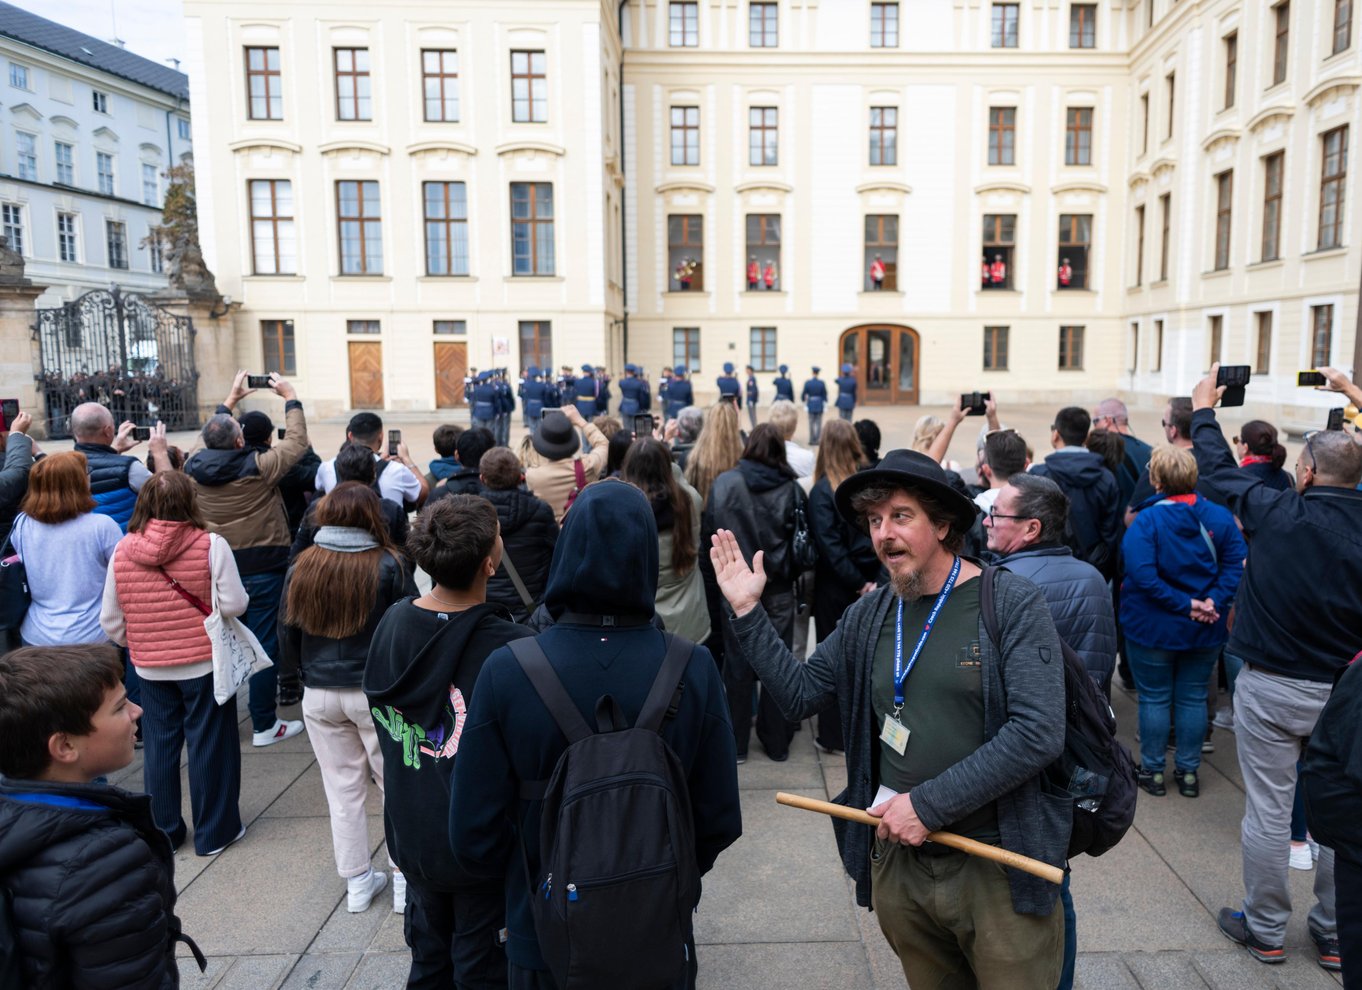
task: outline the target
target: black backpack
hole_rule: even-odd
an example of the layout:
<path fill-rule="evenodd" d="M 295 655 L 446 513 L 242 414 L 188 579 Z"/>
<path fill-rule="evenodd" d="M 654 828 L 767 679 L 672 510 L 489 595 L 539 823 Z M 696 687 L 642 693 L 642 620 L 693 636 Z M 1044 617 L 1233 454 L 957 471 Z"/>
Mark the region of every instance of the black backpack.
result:
<path fill-rule="evenodd" d="M 529 876 L 532 912 L 540 950 L 559 990 L 627 986 L 634 990 L 665 990 L 686 975 L 693 914 L 700 892 L 693 821 L 685 771 L 659 732 L 665 718 L 679 703 L 681 679 L 694 645 L 681 637 L 668 635 L 666 654 L 635 725 L 630 728 L 615 698 L 603 695 L 596 706 L 597 731 L 592 731 L 535 639 L 520 639 L 508 645 L 568 742 L 545 788 L 541 813 L 540 874 Z"/>
<path fill-rule="evenodd" d="M 1066 732 L 1063 753 L 1045 771 L 1048 782 L 1073 798 L 1073 820 L 1067 857 L 1084 853 L 1097 857 L 1117 845 L 1132 825 L 1135 813 L 1137 792 L 1135 764 L 1128 750 L 1117 740 L 1114 712 L 1077 654 L 1061 639 L 1060 644 L 1064 663 Z M 985 628 L 995 647 L 1001 650 L 1002 641 L 995 608 L 995 585 L 999 567 L 985 567 L 981 576 L 980 609 Z"/>

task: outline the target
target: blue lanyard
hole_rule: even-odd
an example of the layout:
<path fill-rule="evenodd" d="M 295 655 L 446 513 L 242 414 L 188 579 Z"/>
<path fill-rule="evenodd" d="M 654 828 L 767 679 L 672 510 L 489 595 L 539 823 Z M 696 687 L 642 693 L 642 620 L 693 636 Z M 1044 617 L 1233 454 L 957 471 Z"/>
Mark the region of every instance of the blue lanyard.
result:
<path fill-rule="evenodd" d="M 916 663 L 930 635 L 939 613 L 951 595 L 961 568 L 961 558 L 956 556 L 950 573 L 935 601 L 916 645 L 905 668 L 903 661 L 903 600 L 899 599 L 897 609 L 895 648 L 895 671 L 894 684 L 895 718 L 904 706 L 903 685 Z"/>

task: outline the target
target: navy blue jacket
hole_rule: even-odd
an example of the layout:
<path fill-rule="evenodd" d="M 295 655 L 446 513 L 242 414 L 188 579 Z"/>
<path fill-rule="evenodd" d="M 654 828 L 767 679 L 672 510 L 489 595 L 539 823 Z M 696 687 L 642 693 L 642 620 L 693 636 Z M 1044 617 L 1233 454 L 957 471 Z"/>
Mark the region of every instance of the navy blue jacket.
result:
<path fill-rule="evenodd" d="M 809 379 L 804 385 L 801 395 L 801 400 L 807 404 L 807 411 L 812 414 L 821 414 L 824 410 L 827 397 L 827 389 L 825 383 L 819 379 Z"/>
<path fill-rule="evenodd" d="M 1114 476 L 1105 466 L 1101 456 L 1085 449 L 1067 447 L 1049 454 L 1043 463 L 1031 466 L 1031 473 L 1053 480 L 1070 500 L 1069 522 L 1073 538 L 1072 546 L 1077 556 L 1094 564 L 1108 578 L 1114 573 L 1123 517 L 1120 492 Z"/>
<path fill-rule="evenodd" d="M 525 411 L 530 417 L 535 418 L 540 417 L 546 405 L 545 400 L 546 386 L 544 382 L 532 380 L 522 384 L 521 391 Z"/>
<path fill-rule="evenodd" d="M 471 400 L 471 418 L 477 420 L 492 420 L 497 414 L 499 410 L 499 402 L 496 386 L 488 380 L 475 384 Z"/>
<path fill-rule="evenodd" d="M 597 414 L 597 387 L 596 378 L 589 376 L 576 379 L 574 386 L 574 403 L 582 416 L 589 421 Z"/>
<path fill-rule="evenodd" d="M 498 412 L 501 414 L 508 414 L 514 411 L 516 407 L 515 396 L 508 382 L 502 381 L 496 382 L 496 388 L 498 399 Z"/>
<path fill-rule="evenodd" d="M 96 504 L 94 512 L 112 517 L 125 532 L 139 494 L 129 486 L 129 472 L 136 458 L 118 453 L 110 446 L 96 443 L 81 442 L 74 445 L 75 450 L 85 455 L 92 496 Z"/>
<path fill-rule="evenodd" d="M 633 416 L 648 409 L 649 389 L 645 381 L 635 377 L 627 377 L 620 382 L 621 400 L 619 410 L 621 416 Z"/>
<path fill-rule="evenodd" d="M 755 375 L 747 377 L 745 389 L 747 401 L 749 405 L 755 405 L 758 403 L 759 393 L 758 384 Z"/>
<path fill-rule="evenodd" d="M 1137 483 L 1145 472 L 1152 452 L 1151 446 L 1133 435 L 1122 435 L 1125 456 L 1122 466 L 1115 474 L 1123 505 L 1131 505 Z"/>
<path fill-rule="evenodd" d="M 675 418 L 682 409 L 694 403 L 692 385 L 688 379 L 673 379 L 669 385 L 667 395 L 667 418 Z"/>
<path fill-rule="evenodd" d="M 1175 650 L 1215 647 L 1227 641 L 1229 609 L 1243 576 L 1247 547 L 1230 511 L 1197 495 L 1192 503 L 1161 504 L 1165 496 L 1155 495 L 1142 504 L 1122 543 L 1125 571 L 1120 597 L 1122 631 L 1128 640 L 1147 647 Z M 1189 616 L 1190 599 L 1212 598 L 1221 616 L 1215 624 L 1198 623 Z M 1216 547 L 1213 555 L 1200 528 L 1205 527 Z"/>
<path fill-rule="evenodd" d="M 856 404 L 857 382 L 854 375 L 843 375 L 835 380 L 839 391 L 835 404 L 839 410 L 852 410 Z"/>
<path fill-rule="evenodd" d="M 732 395 L 737 397 L 737 404 L 740 409 L 742 405 L 742 400 L 740 384 L 737 378 L 731 375 L 722 375 L 715 380 L 721 397 L 725 395 Z"/>
<path fill-rule="evenodd" d="M 566 517 L 550 568 L 545 607 L 559 622 L 536 639 L 590 725 L 599 698 L 608 694 L 617 701 L 631 722 L 636 719 L 665 653 L 665 636 L 651 624 L 658 569 L 656 525 L 647 498 L 630 486 L 608 481 L 586 487 Z M 448 835 L 462 873 L 505 883 L 509 962 L 524 969 L 544 970 L 531 915 L 525 865 L 538 878 L 541 802 L 520 799 L 520 782 L 547 780 L 567 742 L 508 648 L 490 654 L 477 680 L 454 769 Z M 705 648 L 695 645 L 685 673 L 678 713 L 663 724 L 662 734 L 686 771 L 695 827 L 697 865 L 702 874 L 710 869 L 719 853 L 741 835 L 741 820 L 734 741 L 725 694 L 714 660 Z M 635 620 L 608 630 L 561 620 L 566 611 L 596 615 L 630 613 Z"/>
<path fill-rule="evenodd" d="M 775 378 L 773 382 L 776 400 L 784 399 L 793 402 L 794 398 L 793 384 L 792 380 L 787 377 L 782 375 Z"/>

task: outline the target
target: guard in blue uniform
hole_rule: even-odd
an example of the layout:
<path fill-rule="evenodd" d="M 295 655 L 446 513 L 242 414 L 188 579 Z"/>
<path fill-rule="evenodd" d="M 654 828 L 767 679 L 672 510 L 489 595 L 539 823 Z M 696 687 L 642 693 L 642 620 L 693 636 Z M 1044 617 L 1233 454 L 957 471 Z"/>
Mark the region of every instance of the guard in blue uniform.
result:
<path fill-rule="evenodd" d="M 740 409 L 742 404 L 740 383 L 734 375 L 735 368 L 731 362 L 726 362 L 723 366 L 723 374 L 715 380 L 718 387 L 720 400 L 724 401 L 729 395 Z"/>
<path fill-rule="evenodd" d="M 821 434 L 821 421 L 827 398 L 826 384 L 818 377 L 821 369 L 815 365 L 811 370 L 813 376 L 805 382 L 801 395 L 801 402 L 805 403 L 809 422 L 809 445 L 818 445 Z"/>
<path fill-rule="evenodd" d="M 552 368 L 540 369 L 540 375 L 543 381 L 544 389 L 542 401 L 544 410 L 562 407 L 562 394 L 558 385 L 552 376 Z"/>
<path fill-rule="evenodd" d="M 515 393 L 509 382 L 507 369 L 501 368 L 497 377 L 498 386 L 498 392 L 501 404 L 498 432 L 496 435 L 498 443 L 504 446 L 509 446 L 510 423 L 516 407 L 516 400 Z"/>
<path fill-rule="evenodd" d="M 794 401 L 793 381 L 788 377 L 788 366 L 782 363 L 778 369 L 779 375 L 773 380 L 776 401 L 783 399 L 792 402 Z"/>
<path fill-rule="evenodd" d="M 692 385 L 685 375 L 685 368 L 679 367 L 674 370 L 674 375 L 667 392 L 667 419 L 676 419 L 680 411 L 694 402 Z"/>
<path fill-rule="evenodd" d="M 636 375 L 641 387 L 638 394 L 638 399 L 640 407 L 640 412 L 652 412 L 652 391 L 651 384 L 646 371 L 642 366 L 636 366 Z"/>
<path fill-rule="evenodd" d="M 625 376 L 620 385 L 621 399 L 619 407 L 619 414 L 627 429 L 632 427 L 632 418 L 644 411 L 648 398 L 648 387 L 638 376 L 639 369 L 634 364 L 625 364 Z"/>
<path fill-rule="evenodd" d="M 492 382 L 492 371 L 482 371 L 476 377 L 471 402 L 471 427 L 481 427 L 490 431 L 494 430 L 498 402 L 496 385 Z"/>
<path fill-rule="evenodd" d="M 534 376 L 533 372 L 537 370 L 531 366 L 523 369 L 517 389 L 517 394 L 521 400 L 522 418 L 522 425 L 527 429 L 531 429 L 530 415 L 526 403 L 527 387 L 533 380 Z"/>
<path fill-rule="evenodd" d="M 658 389 L 659 410 L 663 412 L 664 416 L 670 417 L 668 412 L 669 406 L 669 390 L 674 377 L 671 367 L 664 367 L 661 372 L 659 388 Z"/>
<path fill-rule="evenodd" d="M 535 366 L 530 366 L 526 371 L 525 379 L 522 385 L 522 397 L 526 426 L 532 433 L 537 430 L 546 404 L 546 394 L 549 388 L 542 379 L 542 371 Z"/>
<path fill-rule="evenodd" d="M 594 370 L 591 365 L 583 365 L 581 370 L 584 374 L 575 380 L 575 393 L 574 404 L 583 418 L 589 421 L 597 415 L 597 404 L 598 384 L 594 376 Z"/>
<path fill-rule="evenodd" d="M 475 368 L 469 368 L 464 379 L 464 385 L 463 396 L 465 404 L 472 408 L 474 390 L 477 383 L 478 370 Z"/>
<path fill-rule="evenodd" d="M 851 363 L 844 363 L 841 367 L 841 376 L 836 379 L 838 394 L 835 404 L 841 419 L 851 421 L 853 417 L 853 411 L 856 403 L 857 383 Z"/>
<path fill-rule="evenodd" d="M 596 415 L 608 415 L 611 395 L 610 388 L 611 377 L 603 366 L 597 366 L 594 371 L 598 389 L 596 399 Z"/>
<path fill-rule="evenodd" d="M 759 396 L 759 390 L 753 367 L 749 365 L 745 367 L 746 375 L 745 391 L 749 421 L 752 429 L 755 430 L 757 423 L 757 407 Z"/>

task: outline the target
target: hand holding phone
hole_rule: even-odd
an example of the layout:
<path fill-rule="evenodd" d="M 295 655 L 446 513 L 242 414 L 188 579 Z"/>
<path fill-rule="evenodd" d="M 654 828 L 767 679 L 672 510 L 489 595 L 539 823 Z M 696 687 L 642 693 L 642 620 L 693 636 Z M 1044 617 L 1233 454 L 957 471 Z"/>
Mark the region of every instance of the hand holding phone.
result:
<path fill-rule="evenodd" d="M 2 399 L 0 402 L 0 431 L 8 431 L 12 429 L 13 425 L 19 414 L 19 400 L 15 399 Z"/>
<path fill-rule="evenodd" d="M 1329 410 L 1326 426 L 1326 430 L 1335 430 L 1340 431 L 1344 429 L 1343 424 L 1345 409 L 1344 407 L 1338 407 Z"/>
<path fill-rule="evenodd" d="M 991 401 L 991 392 L 975 392 L 969 393 L 962 393 L 960 400 L 960 408 L 965 410 L 965 416 L 981 416 L 986 414 L 988 401 Z"/>
<path fill-rule="evenodd" d="M 1245 389 L 1251 378 L 1252 370 L 1250 365 L 1221 365 L 1218 370 L 1216 381 L 1216 387 L 1225 389 L 1220 402 L 1221 407 L 1243 406 L 1245 397 Z"/>
<path fill-rule="evenodd" d="M 633 423 L 633 431 L 636 437 L 645 438 L 654 436 L 654 418 L 651 413 L 642 413 L 635 415 Z"/>
<path fill-rule="evenodd" d="M 286 431 L 286 427 L 277 427 L 277 439 L 282 440 L 285 438 Z"/>
<path fill-rule="evenodd" d="M 151 436 L 151 427 L 135 426 L 132 431 L 132 436 L 135 441 L 140 442 L 145 442 L 150 440 Z"/>
<path fill-rule="evenodd" d="M 1312 387 L 1323 386 L 1327 384 L 1327 377 L 1318 371 L 1298 371 L 1297 382 L 1297 387 Z"/>
<path fill-rule="evenodd" d="M 401 442 L 401 430 L 391 429 L 388 432 L 388 455 L 391 457 L 397 457 L 399 453 L 398 448 Z"/>
<path fill-rule="evenodd" d="M 246 382 L 247 387 L 253 389 L 262 389 L 271 387 L 271 380 L 268 374 L 262 375 L 247 375 Z"/>

